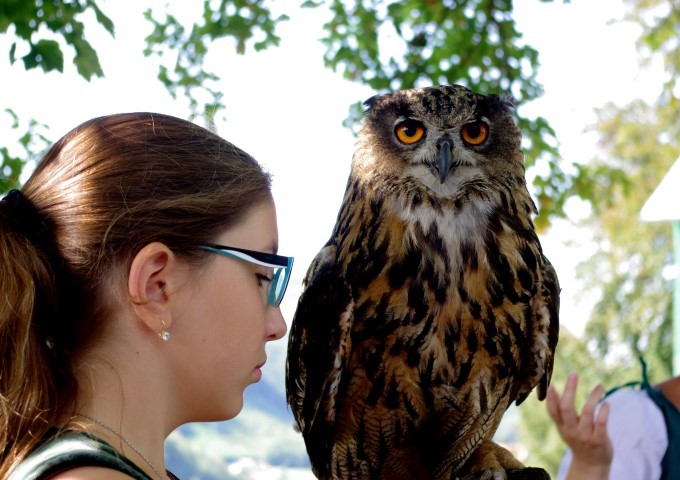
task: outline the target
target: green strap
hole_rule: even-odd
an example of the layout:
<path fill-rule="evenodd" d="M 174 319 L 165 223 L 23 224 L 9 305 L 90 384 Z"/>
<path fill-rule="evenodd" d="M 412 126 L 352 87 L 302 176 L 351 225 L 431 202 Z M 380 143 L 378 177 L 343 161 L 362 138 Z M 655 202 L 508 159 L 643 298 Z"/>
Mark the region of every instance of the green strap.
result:
<path fill-rule="evenodd" d="M 642 380 L 635 381 L 631 381 L 621 385 L 614 387 L 604 393 L 604 399 L 617 391 L 626 388 L 641 387 L 647 390 L 651 389 L 648 379 L 647 370 L 647 366 L 642 356 L 638 356 L 641 366 L 642 376 Z"/>
<path fill-rule="evenodd" d="M 606 391 L 603 398 L 605 398 L 609 396 L 619 390 L 626 388 L 630 388 L 635 387 L 642 386 L 642 382 L 640 381 L 632 381 L 612 388 L 610 390 Z"/>
<path fill-rule="evenodd" d="M 46 479 L 62 471 L 83 466 L 90 466 L 103 467 L 122 472 L 137 480 L 152 480 L 130 460 L 120 454 L 109 444 L 84 432 L 80 433 L 67 432 L 69 433 L 53 437 L 44 443 L 28 456 L 10 476 L 8 480 L 39 480 Z"/>

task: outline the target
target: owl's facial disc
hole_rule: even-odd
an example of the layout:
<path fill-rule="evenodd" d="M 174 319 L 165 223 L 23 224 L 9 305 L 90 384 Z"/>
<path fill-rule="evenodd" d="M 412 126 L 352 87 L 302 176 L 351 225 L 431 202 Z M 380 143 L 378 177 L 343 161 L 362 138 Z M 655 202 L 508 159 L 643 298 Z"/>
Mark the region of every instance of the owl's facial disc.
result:
<path fill-rule="evenodd" d="M 445 140 L 441 142 L 440 141 L 437 156 L 437 162 L 436 167 L 439 179 L 441 184 L 444 183 L 448 175 L 452 162 L 452 157 L 451 153 L 452 147 L 449 140 Z"/>

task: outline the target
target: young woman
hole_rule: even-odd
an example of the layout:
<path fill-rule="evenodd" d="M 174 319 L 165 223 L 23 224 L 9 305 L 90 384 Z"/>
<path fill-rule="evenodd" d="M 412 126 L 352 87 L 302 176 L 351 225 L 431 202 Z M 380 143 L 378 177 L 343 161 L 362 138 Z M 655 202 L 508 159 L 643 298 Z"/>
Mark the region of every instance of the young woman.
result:
<path fill-rule="evenodd" d="M 74 480 L 175 478 L 164 466 L 163 442 L 170 432 L 186 422 L 232 419 L 242 408 L 244 388 L 261 379 L 261 367 L 266 362 L 265 343 L 283 337 L 286 327 L 279 308 L 290 274 L 293 259 L 277 255 L 278 232 L 269 176 L 254 159 L 227 141 L 187 121 L 153 113 L 133 113 L 96 118 L 71 131 L 50 149 L 22 189 L 9 192 L 0 205 L 0 478 Z"/>

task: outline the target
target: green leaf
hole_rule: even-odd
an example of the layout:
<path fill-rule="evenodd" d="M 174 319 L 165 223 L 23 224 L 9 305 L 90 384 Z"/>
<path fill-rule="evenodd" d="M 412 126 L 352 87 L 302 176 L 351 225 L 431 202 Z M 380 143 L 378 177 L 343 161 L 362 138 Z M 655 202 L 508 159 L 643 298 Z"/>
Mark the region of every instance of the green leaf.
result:
<path fill-rule="evenodd" d="M 93 0 L 87 3 L 95 12 L 95 16 L 99 24 L 103 26 L 111 35 L 111 36 L 115 36 L 114 29 L 114 24 L 112 20 L 106 15 L 103 12 L 99 7 Z"/>
<path fill-rule="evenodd" d="M 40 132 L 46 128 L 45 125 L 32 119 L 28 123 L 28 131 L 22 132 L 22 123 L 16 113 L 11 108 L 5 108 L 4 112 L 10 116 L 12 133 L 17 133 L 19 137 L 12 139 L 8 139 L 6 135 L 3 139 L 7 144 L 15 144 L 20 147 L 24 151 L 17 155 L 11 154 L 7 147 L 0 147 L 0 192 L 4 192 L 12 188 L 17 188 L 22 170 L 27 161 L 38 157 L 51 142 Z"/>
<path fill-rule="evenodd" d="M 63 73 L 63 65 L 64 61 L 62 52 L 57 41 L 43 39 L 34 44 L 31 44 L 31 50 L 22 59 L 27 70 L 40 66 L 45 73 L 53 70 L 57 70 Z"/>
<path fill-rule="evenodd" d="M 9 108 L 5 108 L 4 111 L 12 117 L 12 123 L 11 127 L 12 129 L 16 129 L 18 127 L 19 123 L 19 118 L 15 111 L 13 109 Z"/>
<path fill-rule="evenodd" d="M 74 58 L 74 63 L 79 74 L 89 82 L 93 76 L 103 77 L 104 75 L 96 52 L 88 42 L 84 40 L 79 40 L 72 43 L 76 50 L 76 54 Z"/>

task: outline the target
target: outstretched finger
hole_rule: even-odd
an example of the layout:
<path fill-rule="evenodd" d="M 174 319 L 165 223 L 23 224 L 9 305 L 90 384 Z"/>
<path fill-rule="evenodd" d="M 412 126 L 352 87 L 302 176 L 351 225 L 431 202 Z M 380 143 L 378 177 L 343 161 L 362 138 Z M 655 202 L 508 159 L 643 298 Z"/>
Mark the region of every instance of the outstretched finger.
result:
<path fill-rule="evenodd" d="M 578 430 L 582 436 L 582 438 L 590 438 L 593 432 L 594 413 L 597 406 L 604 393 L 604 389 L 601 385 L 597 385 L 589 395 L 583 407 L 581 416 L 579 422 Z"/>
<path fill-rule="evenodd" d="M 607 439 L 607 423 L 610 410 L 610 406 L 607 402 L 603 402 L 594 420 L 593 435 L 594 439 L 601 441 Z"/>
<path fill-rule="evenodd" d="M 565 390 L 559 402 L 560 415 L 564 424 L 574 425 L 577 423 L 578 419 L 574 404 L 575 400 L 575 394 L 578 383 L 578 375 L 575 373 L 571 373 L 568 378 L 565 386 Z"/>
<path fill-rule="evenodd" d="M 560 399 L 559 395 L 553 386 L 551 386 L 548 388 L 546 400 L 547 404 L 547 408 L 549 415 L 558 427 L 562 424 L 562 420 L 559 407 Z"/>

